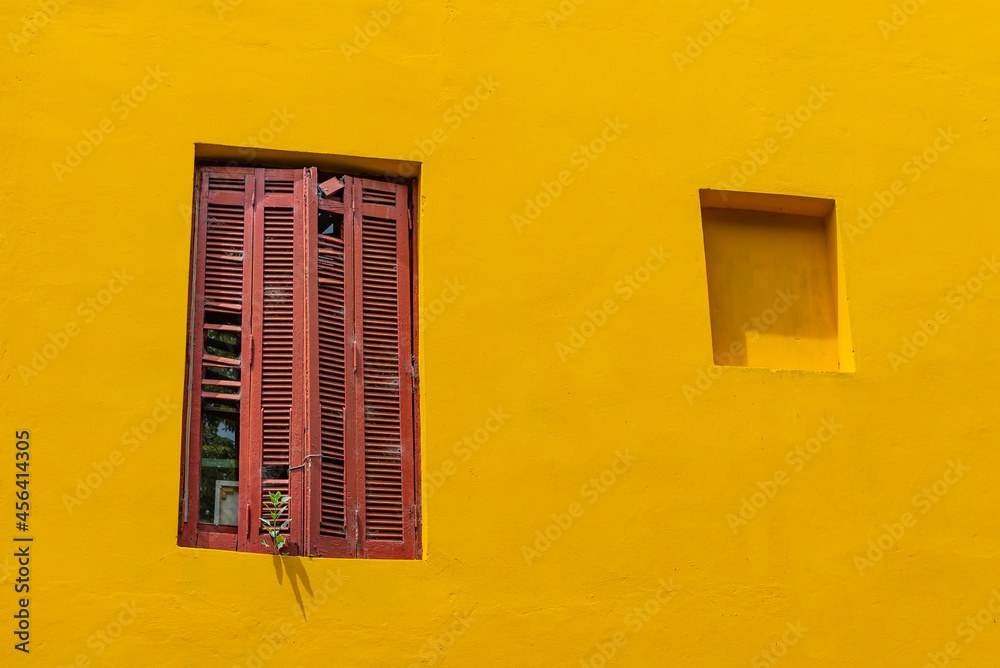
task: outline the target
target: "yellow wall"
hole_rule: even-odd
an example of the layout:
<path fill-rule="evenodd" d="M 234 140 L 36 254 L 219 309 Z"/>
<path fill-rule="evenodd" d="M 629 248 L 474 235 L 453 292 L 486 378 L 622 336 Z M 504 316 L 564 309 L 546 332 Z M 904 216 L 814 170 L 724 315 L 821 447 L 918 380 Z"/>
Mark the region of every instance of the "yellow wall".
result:
<path fill-rule="evenodd" d="M 777 2 L 769 0 L 654 2 L 393 2 L 278 4 L 249 0 L 163 2 L 10 0 L 0 10 L 4 42 L 0 68 L 0 166 L 3 500 L 14 492 L 14 430 L 31 431 L 31 656 L 13 650 L 13 557 L 2 557 L 0 664 L 156 666 L 257 665 L 260 649 L 271 666 L 599 665 L 602 646 L 617 665 L 771 666 L 763 652 L 794 640 L 779 664 L 806 666 L 921 666 L 948 649 L 969 666 L 994 665 L 1000 653 L 1000 629 L 963 621 L 999 601 L 1000 563 L 995 330 L 1000 290 L 992 263 L 1000 234 L 995 215 L 1000 7 L 985 2 Z M 291 560 L 175 546 L 194 144 L 199 143 L 420 160 L 421 389 L 425 543 L 421 562 Z M 835 199 L 856 361 L 855 373 L 713 367 L 699 188 L 727 188 Z M 0 554 L 12 554 L 13 510 L 5 500 Z M 325 601 L 303 621 L 296 599 Z"/>

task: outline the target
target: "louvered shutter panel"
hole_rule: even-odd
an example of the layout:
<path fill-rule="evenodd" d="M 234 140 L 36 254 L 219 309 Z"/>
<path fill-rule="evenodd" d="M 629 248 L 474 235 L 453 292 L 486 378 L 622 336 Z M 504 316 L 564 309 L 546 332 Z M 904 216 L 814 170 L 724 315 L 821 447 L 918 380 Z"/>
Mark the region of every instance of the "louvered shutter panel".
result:
<path fill-rule="evenodd" d="M 371 558 L 414 558 L 416 513 L 414 494 L 414 477 L 411 330 L 410 269 L 408 189 L 406 185 L 357 178 L 350 180 L 353 202 L 354 290 L 357 363 L 353 373 L 356 400 L 355 429 L 359 498 L 359 556 Z"/>
<path fill-rule="evenodd" d="M 352 189 L 342 187 L 343 181 L 331 179 L 320 186 L 315 210 L 308 211 L 316 222 L 307 226 L 309 236 L 307 261 L 310 292 L 310 314 L 315 314 L 310 329 L 309 365 L 312 382 L 310 395 L 311 427 L 313 435 L 310 454 L 322 455 L 309 469 L 311 513 L 308 525 L 312 553 L 324 557 L 357 557 L 356 535 L 357 509 L 356 461 L 349 446 L 353 442 L 354 386 L 350 375 L 353 365 L 354 315 L 353 286 L 353 241 L 350 211 L 353 205 Z"/>
<path fill-rule="evenodd" d="M 250 431 L 250 375 L 247 371 L 251 337 L 250 305 L 247 297 L 251 280 L 252 234 L 254 174 L 251 168 L 202 167 L 196 174 L 196 246 L 193 271 L 193 296 L 189 349 L 188 385 L 186 391 L 188 433 L 186 446 L 185 504 L 180 543 L 191 546 L 236 548 L 236 532 L 213 534 L 209 531 L 199 534 L 197 523 L 208 519 L 198 515 L 202 467 L 203 418 L 210 414 L 229 413 L 239 428 L 235 436 L 241 468 L 245 468 L 248 459 L 239 436 Z M 241 502 L 246 490 L 240 485 Z"/>
<path fill-rule="evenodd" d="M 291 497 L 288 516 L 293 521 L 285 531 L 291 555 L 300 552 L 303 544 L 305 431 L 306 408 L 305 325 L 306 296 L 305 289 L 305 211 L 307 170 L 257 169 L 254 213 L 255 247 L 253 289 L 253 386 L 255 391 L 252 404 L 253 428 L 251 435 L 249 485 L 252 494 L 244 505 L 254 526 L 249 532 L 250 550 L 269 551 L 260 544 L 261 535 L 259 518 L 263 516 L 264 500 L 272 490 Z"/>

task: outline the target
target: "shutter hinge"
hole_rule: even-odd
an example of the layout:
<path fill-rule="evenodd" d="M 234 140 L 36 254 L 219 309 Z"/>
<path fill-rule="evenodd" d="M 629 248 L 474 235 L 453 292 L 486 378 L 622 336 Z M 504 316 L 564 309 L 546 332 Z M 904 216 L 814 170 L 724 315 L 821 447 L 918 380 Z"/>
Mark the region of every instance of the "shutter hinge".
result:
<path fill-rule="evenodd" d="M 252 338 L 251 337 L 250 346 L 249 367 L 251 368 L 253 367 L 254 353 L 254 339 Z"/>
<path fill-rule="evenodd" d="M 356 508 L 355 512 L 354 543 L 355 556 L 357 556 L 359 537 L 359 522 L 360 524 L 359 516 L 359 512 Z"/>
<path fill-rule="evenodd" d="M 410 210 L 408 207 L 407 209 L 408 229 L 411 230 L 413 229 L 412 219 L 412 215 Z"/>
<path fill-rule="evenodd" d="M 412 505 L 409 510 L 409 512 L 412 518 L 414 529 L 418 528 L 420 525 L 420 519 L 419 514 L 416 510 L 416 506 Z"/>

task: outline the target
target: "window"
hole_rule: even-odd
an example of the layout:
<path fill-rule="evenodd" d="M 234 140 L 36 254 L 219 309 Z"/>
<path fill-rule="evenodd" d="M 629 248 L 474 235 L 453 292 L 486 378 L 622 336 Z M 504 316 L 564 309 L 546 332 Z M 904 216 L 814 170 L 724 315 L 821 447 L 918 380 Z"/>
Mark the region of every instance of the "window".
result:
<path fill-rule="evenodd" d="M 415 326 L 412 320 L 412 183 L 321 173 L 317 168 L 287 169 L 204 166 L 197 168 L 187 371 L 185 428 L 179 545 L 253 552 L 270 552 L 260 542 L 264 497 L 274 490 L 290 496 L 287 544 L 291 554 L 327 557 L 417 558 L 420 517 L 417 477 Z"/>

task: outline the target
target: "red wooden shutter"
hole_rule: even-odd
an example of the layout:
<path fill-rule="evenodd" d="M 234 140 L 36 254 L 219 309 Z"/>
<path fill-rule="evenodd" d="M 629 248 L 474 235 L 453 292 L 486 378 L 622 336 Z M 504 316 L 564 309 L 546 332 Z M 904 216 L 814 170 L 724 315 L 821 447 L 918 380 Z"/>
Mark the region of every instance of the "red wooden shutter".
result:
<path fill-rule="evenodd" d="M 357 557 L 357 504 L 356 461 L 351 455 L 353 421 L 349 418 L 355 413 L 354 386 L 348 380 L 354 362 L 353 355 L 354 326 L 352 289 L 353 263 L 351 224 L 352 191 L 338 179 L 330 179 L 319 185 L 317 209 L 308 228 L 310 232 L 308 266 L 316 268 L 309 271 L 311 312 L 316 314 L 310 334 L 311 347 L 309 361 L 315 381 L 310 397 L 313 429 L 318 429 L 311 453 L 321 454 L 321 464 L 312 468 L 310 495 L 312 515 L 308 526 L 312 553 L 324 557 Z"/>
<path fill-rule="evenodd" d="M 269 551 L 260 544 L 260 520 L 264 500 L 272 490 L 291 497 L 288 514 L 292 522 L 287 530 L 289 554 L 304 553 L 303 546 L 305 432 L 305 308 L 305 217 L 306 170 L 257 169 L 254 216 L 255 244 L 253 291 L 253 356 L 252 370 L 254 393 L 252 400 L 253 429 L 251 433 L 250 462 L 246 502 L 240 498 L 252 524 L 246 535 L 247 549 Z"/>
<path fill-rule="evenodd" d="M 412 400 L 413 387 L 411 345 L 408 188 L 405 184 L 381 182 L 368 179 L 352 179 L 353 221 L 354 292 L 357 357 L 354 380 L 356 398 L 355 429 L 360 525 L 359 556 L 371 558 L 415 558 L 416 511 L 414 495 L 414 476 Z"/>
<path fill-rule="evenodd" d="M 250 304 L 247 298 L 251 279 L 253 170 L 244 168 L 203 167 L 196 173 L 196 245 L 192 271 L 194 287 L 190 327 L 188 379 L 186 390 L 187 434 L 185 445 L 185 485 L 182 509 L 181 545 L 237 549 L 237 527 L 218 527 L 199 515 L 202 463 L 203 417 L 229 412 L 237 426 L 235 437 L 241 470 L 248 460 L 244 436 L 250 429 L 248 356 L 251 344 Z M 241 484 L 239 492 L 241 501 L 245 498 L 245 489 Z M 221 344 L 227 348 L 223 355 L 218 348 Z"/>

